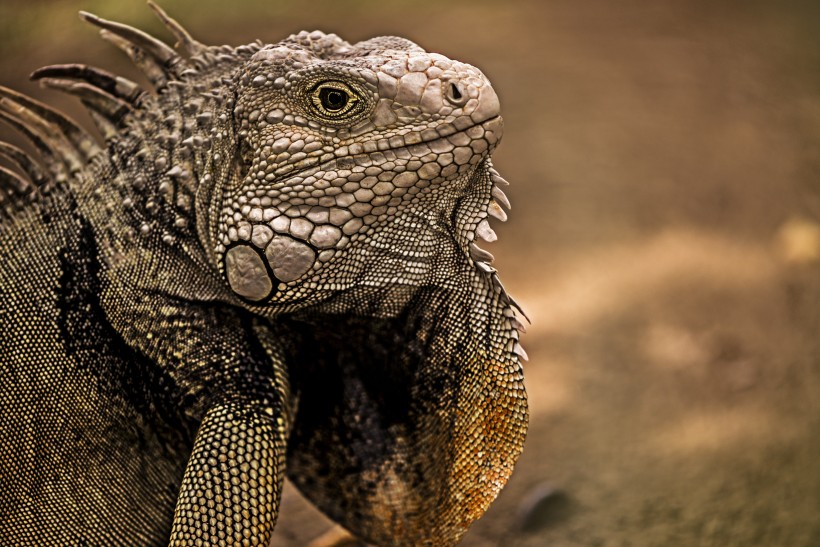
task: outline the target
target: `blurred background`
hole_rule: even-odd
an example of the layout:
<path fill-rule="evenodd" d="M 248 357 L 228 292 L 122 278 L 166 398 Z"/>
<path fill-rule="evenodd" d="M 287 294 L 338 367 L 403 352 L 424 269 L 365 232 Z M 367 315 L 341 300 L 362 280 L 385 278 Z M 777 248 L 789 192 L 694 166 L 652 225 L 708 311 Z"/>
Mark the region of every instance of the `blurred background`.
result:
<path fill-rule="evenodd" d="M 506 285 L 533 319 L 523 344 L 531 357 L 525 368 L 531 408 L 531 432 L 514 476 L 489 512 L 465 537 L 464 546 L 621 545 L 820 545 L 820 25 L 820 4 L 812 1 L 607 0 L 491 1 L 337 1 L 161 0 L 162 5 L 205 43 L 274 42 L 302 29 L 335 32 L 351 42 L 383 34 L 406 36 L 428 49 L 478 66 L 489 76 L 501 98 L 507 130 L 493 163 L 511 183 L 508 193 L 514 206 L 508 223 L 496 227 L 500 241 L 489 246 Z M 83 61 L 138 78 L 126 58 L 75 17 L 79 8 L 139 27 L 170 40 L 141 0 L 2 0 L 0 7 L 0 83 L 45 99 L 87 123 L 76 102 L 27 82 L 29 72 L 46 64 Z M 332 525 L 288 487 L 274 546 L 304 545 Z"/>

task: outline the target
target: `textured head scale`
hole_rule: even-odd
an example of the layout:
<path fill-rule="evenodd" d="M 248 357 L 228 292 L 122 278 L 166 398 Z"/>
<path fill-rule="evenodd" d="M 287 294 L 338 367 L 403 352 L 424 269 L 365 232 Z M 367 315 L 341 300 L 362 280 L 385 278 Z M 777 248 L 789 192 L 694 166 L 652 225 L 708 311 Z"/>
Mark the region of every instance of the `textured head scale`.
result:
<path fill-rule="evenodd" d="M 287 365 L 295 412 L 288 443 L 287 474 L 311 501 L 358 536 L 377 544 L 453 544 L 486 509 L 510 476 L 526 433 L 527 407 L 519 358 L 526 356 L 518 341 L 517 307 L 501 286 L 490 254 L 475 245 L 475 239 L 496 240 L 487 217 L 504 220 L 509 203 L 499 187 L 507 184 L 492 167 L 489 156 L 502 134 L 498 97 L 479 69 L 427 52 L 403 38 L 381 37 L 351 45 L 332 34 L 300 33 L 272 46 L 256 43 L 239 47 L 202 45 L 154 5 L 149 3 L 180 43 L 187 57 L 137 29 L 86 14 L 82 17 L 102 29 L 101 35 L 125 51 L 153 83 L 155 94 L 119 76 L 85 65 L 53 65 L 33 74 L 45 84 L 79 96 L 107 141 L 105 149 L 59 112 L 0 87 L 0 117 L 28 136 L 41 153 L 43 167 L 29 160 L 21 151 L 0 142 L 0 152 L 30 179 L 0 167 L 0 216 L 9 216 L 56 191 L 71 191 L 83 213 L 104 228 L 101 250 L 111 274 L 139 283 L 143 263 L 162 260 L 151 289 L 188 301 L 229 303 L 269 317 L 288 337 Z M 174 273 L 190 275 L 190 285 L 161 275 L 172 262 Z"/>

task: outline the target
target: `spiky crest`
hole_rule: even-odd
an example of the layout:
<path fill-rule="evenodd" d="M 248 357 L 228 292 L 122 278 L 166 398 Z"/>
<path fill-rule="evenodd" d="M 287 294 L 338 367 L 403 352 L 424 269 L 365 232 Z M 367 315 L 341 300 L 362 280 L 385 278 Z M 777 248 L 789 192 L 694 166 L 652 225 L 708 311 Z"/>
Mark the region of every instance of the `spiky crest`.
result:
<path fill-rule="evenodd" d="M 37 151 L 39 162 L 8 143 L 0 142 L 0 157 L 6 160 L 11 168 L 4 168 L 0 176 L 2 216 L 11 217 L 14 213 L 82 171 L 95 156 L 102 152 L 102 148 L 92 135 L 64 114 L 27 96 L 0 86 L 0 118 L 27 139 Z M 103 38 L 124 50 L 151 83 L 157 93 L 162 93 L 171 86 L 190 79 L 201 68 L 209 65 L 234 61 L 233 49 L 210 48 L 193 39 L 187 31 L 153 2 L 149 1 L 149 7 L 177 40 L 177 44 L 191 59 L 185 59 L 162 41 L 138 29 L 84 12 L 79 13 L 82 19 L 98 27 Z M 138 110 L 150 99 L 151 93 L 134 82 L 99 68 L 82 64 L 65 64 L 44 67 L 33 72 L 31 78 L 50 88 L 59 90 L 78 97 L 107 143 L 123 136 L 129 115 Z"/>

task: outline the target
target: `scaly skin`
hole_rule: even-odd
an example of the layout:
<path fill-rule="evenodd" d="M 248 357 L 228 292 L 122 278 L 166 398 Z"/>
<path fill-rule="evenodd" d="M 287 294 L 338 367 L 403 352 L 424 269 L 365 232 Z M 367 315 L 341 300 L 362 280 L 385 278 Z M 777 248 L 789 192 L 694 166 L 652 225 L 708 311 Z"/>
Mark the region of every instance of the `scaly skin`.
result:
<path fill-rule="evenodd" d="M 362 539 L 376 544 L 441 545 L 455 544 L 501 490 L 523 445 L 527 415 L 520 365 L 516 310 L 475 239 L 495 240 L 487 216 L 504 219 L 502 180 L 489 161 L 503 127 L 497 95 L 479 69 L 426 51 L 404 39 L 386 36 L 351 45 L 334 35 L 302 32 L 274 45 L 205 47 L 152 5 L 189 55 L 187 59 L 140 31 L 83 14 L 132 57 L 156 87 L 154 95 L 121 78 L 81 65 L 48 66 L 33 76 L 83 99 L 107 142 L 104 149 L 61 115 L 9 90 L 0 90 L 0 115 L 32 139 L 41 154 L 42 168 L 5 144 L 0 150 L 19 169 L 0 172 L 0 259 L 0 365 L 1 439 L 0 541 L 17 544 L 124 543 L 189 545 L 197 542 L 267 544 L 274 527 L 284 473 L 324 512 Z"/>

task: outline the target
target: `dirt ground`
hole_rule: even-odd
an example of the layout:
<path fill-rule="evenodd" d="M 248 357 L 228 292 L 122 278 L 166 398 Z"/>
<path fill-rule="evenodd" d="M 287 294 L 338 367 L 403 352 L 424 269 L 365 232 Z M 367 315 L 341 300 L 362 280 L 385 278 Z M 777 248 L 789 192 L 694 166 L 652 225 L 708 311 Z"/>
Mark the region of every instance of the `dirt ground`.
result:
<path fill-rule="evenodd" d="M 523 343 L 531 358 L 525 369 L 531 408 L 531 427 L 525 451 L 506 490 L 463 540 L 465 546 L 709 545 L 820 546 L 820 140 L 820 4 L 809 1 L 552 0 L 543 2 L 433 1 L 276 2 L 167 0 L 161 3 L 204 41 L 214 43 L 274 41 L 303 28 L 336 32 L 352 42 L 382 33 L 407 36 L 427 48 L 477 65 L 492 79 L 502 101 L 507 130 L 493 162 L 509 182 L 513 209 L 508 224 L 496 227 L 500 240 L 490 246 L 505 284 L 533 318 Z M 0 7 L 0 83 L 42 96 L 25 78 L 32 69 L 55 62 L 92 61 L 108 68 L 123 67 L 123 59 L 74 17 L 78 8 L 160 32 L 141 1 L 66 0 L 59 2 L 2 0 Z M 304 545 L 331 525 L 289 487 L 274 542 L 277 546 Z M 49 94 L 50 101 L 76 114 L 72 101 Z"/>

